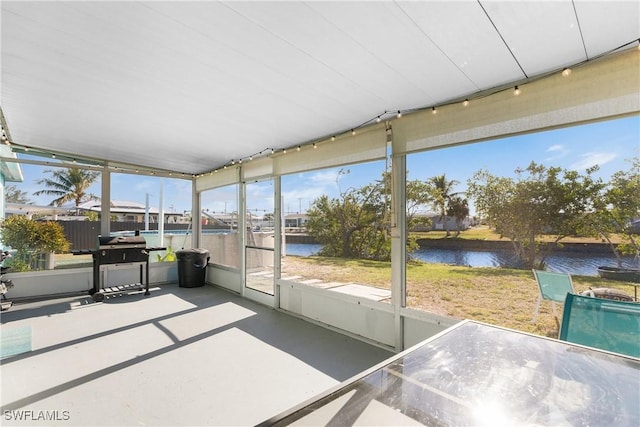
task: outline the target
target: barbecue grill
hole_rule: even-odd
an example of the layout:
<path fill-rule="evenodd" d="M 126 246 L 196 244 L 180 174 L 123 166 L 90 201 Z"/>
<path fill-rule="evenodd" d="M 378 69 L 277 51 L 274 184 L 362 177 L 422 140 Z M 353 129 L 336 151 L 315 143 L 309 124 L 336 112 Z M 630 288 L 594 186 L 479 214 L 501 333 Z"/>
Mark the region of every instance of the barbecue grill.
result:
<path fill-rule="evenodd" d="M 109 294 L 120 293 L 131 290 L 145 290 L 145 295 L 149 295 L 149 252 L 154 251 L 165 250 L 165 247 L 147 247 L 145 238 L 136 231 L 135 236 L 98 236 L 97 249 L 92 249 L 72 251 L 74 255 L 91 254 L 93 259 L 93 287 L 89 292 L 94 301 L 102 301 Z M 132 284 L 104 287 L 101 284 L 101 272 L 106 269 L 106 265 L 133 265 L 138 264 L 140 268 L 140 282 L 136 284 Z"/>

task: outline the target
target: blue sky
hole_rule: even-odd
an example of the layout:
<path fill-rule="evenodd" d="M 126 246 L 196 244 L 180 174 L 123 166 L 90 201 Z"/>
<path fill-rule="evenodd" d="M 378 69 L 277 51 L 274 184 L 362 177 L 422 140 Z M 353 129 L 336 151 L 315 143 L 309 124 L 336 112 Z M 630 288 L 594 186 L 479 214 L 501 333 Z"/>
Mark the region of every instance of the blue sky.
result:
<path fill-rule="evenodd" d="M 146 204 L 146 195 L 149 194 L 149 205 L 158 208 L 161 190 L 163 194 L 163 203 L 166 212 L 181 212 L 191 209 L 191 196 L 192 186 L 190 180 L 161 178 L 151 176 L 111 173 L 111 200 L 139 202 L 137 203 Z M 31 201 L 35 204 L 45 206 L 50 204 L 54 197 L 43 195 L 34 197 L 33 192 L 40 190 L 42 186 L 36 184 L 36 180 L 52 175 L 44 175 L 43 171 L 50 168 L 35 165 L 23 164 L 22 168 L 25 182 L 19 183 L 8 183 L 8 185 L 14 185 L 21 190 L 27 192 Z M 101 186 L 98 181 L 87 192 L 100 196 Z"/>
<path fill-rule="evenodd" d="M 494 175 L 511 176 L 517 167 L 526 167 L 532 161 L 549 167 L 554 166 L 582 172 L 587 168 L 596 165 L 601 166 L 598 175 L 607 178 L 619 170 L 628 169 L 629 165 L 625 160 L 640 155 L 640 117 L 636 116 L 628 118 L 548 131 L 501 139 L 447 149 L 431 151 L 408 157 L 407 164 L 411 179 L 420 179 L 445 173 L 447 177 L 461 181 L 460 191 L 464 190 L 464 183 L 478 170 L 482 168 L 489 169 Z"/>
<path fill-rule="evenodd" d="M 413 154 L 407 157 L 408 180 L 426 180 L 434 176 L 445 174 L 448 179 L 460 182 L 455 191 L 463 192 L 466 188 L 466 182 L 476 171 L 485 168 L 495 175 L 513 176 L 516 168 L 528 166 L 532 160 L 548 167 L 553 166 L 584 172 L 589 166 L 600 165 L 597 175 L 607 179 L 616 171 L 629 169 L 629 163 L 624 161 L 640 154 L 640 116 L 633 117 L 512 137 Z M 322 194 L 334 196 L 338 193 L 335 179 L 340 168 L 311 172 L 283 179 L 284 211 L 295 212 L 299 207 L 298 198 L 302 198 L 302 211 L 315 198 Z M 341 188 L 358 187 L 379 178 L 385 166 L 385 161 L 345 167 L 352 173 L 340 178 Z"/>
<path fill-rule="evenodd" d="M 431 177 L 444 174 L 450 179 L 456 180 L 460 183 L 455 191 L 464 191 L 467 179 L 480 169 L 485 168 L 496 175 L 512 176 L 517 167 L 525 167 L 532 161 L 545 165 L 583 171 L 588 167 L 598 164 L 600 168 L 599 175 L 607 179 L 616 171 L 628 169 L 630 165 L 624 160 L 640 155 L 640 116 L 626 118 L 513 137 L 408 155 L 407 164 L 410 179 L 426 180 Z M 191 183 L 187 180 L 118 174 L 112 174 L 112 199 L 145 203 L 145 195 L 149 194 L 150 206 L 158 207 L 162 181 L 165 211 L 183 212 L 191 209 Z M 339 193 L 336 178 L 341 168 L 332 168 L 283 177 L 282 186 L 284 210 L 288 212 L 306 211 L 314 199 L 324 194 L 334 197 Z M 340 186 L 343 190 L 349 187 L 359 187 L 379 178 L 385 166 L 384 160 L 365 164 L 345 166 L 351 173 L 340 177 Z M 48 205 L 52 198 L 45 196 L 36 197 L 31 194 L 40 188 L 34 181 L 42 177 L 42 166 L 23 165 L 25 181 L 16 186 L 27 193 L 35 204 Z M 237 209 L 233 195 L 223 189 L 210 192 L 203 197 L 203 208 L 216 212 L 232 211 Z M 248 189 L 249 208 L 272 211 L 272 186 L 264 183 L 254 183 Z M 96 183 L 90 191 L 100 195 L 100 185 Z"/>

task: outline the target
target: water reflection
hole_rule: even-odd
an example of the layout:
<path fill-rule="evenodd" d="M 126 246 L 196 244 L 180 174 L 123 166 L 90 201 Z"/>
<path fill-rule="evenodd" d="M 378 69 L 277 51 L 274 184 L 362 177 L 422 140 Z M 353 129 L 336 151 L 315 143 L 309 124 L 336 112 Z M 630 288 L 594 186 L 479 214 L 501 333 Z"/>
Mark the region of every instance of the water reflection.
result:
<path fill-rule="evenodd" d="M 463 266 L 480 267 L 494 267 L 517 268 L 519 263 L 510 250 L 503 250 L 485 251 L 424 248 L 413 253 L 412 257 L 418 260 L 429 263 L 439 263 Z M 616 261 L 614 255 L 604 254 L 560 252 L 547 257 L 547 269 L 551 271 L 591 276 L 597 276 L 597 267 L 603 265 L 616 266 Z M 287 243 L 285 252 L 290 255 L 309 256 L 317 254 L 323 245 L 315 244 L 309 244 Z M 624 267 L 633 267 L 633 257 L 625 257 L 623 263 Z"/>
<path fill-rule="evenodd" d="M 430 249 L 420 249 L 411 254 L 413 258 L 430 263 L 439 263 L 463 266 L 480 267 L 504 267 L 513 268 L 517 267 L 518 261 L 510 251 L 490 251 L 464 250 L 440 249 L 428 248 Z"/>

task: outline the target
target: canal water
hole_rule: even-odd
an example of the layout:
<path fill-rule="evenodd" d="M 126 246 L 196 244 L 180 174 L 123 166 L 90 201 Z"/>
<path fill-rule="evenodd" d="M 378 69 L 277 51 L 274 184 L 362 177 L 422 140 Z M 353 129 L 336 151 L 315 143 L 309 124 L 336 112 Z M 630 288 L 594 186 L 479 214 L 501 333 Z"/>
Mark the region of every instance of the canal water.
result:
<path fill-rule="evenodd" d="M 517 263 L 511 251 L 505 250 L 497 250 L 489 251 L 450 249 L 422 248 L 411 254 L 413 258 L 424 262 L 476 267 L 516 267 Z M 547 269 L 551 271 L 590 276 L 597 276 L 597 266 L 616 266 L 616 260 L 613 254 L 562 252 L 558 252 L 547 257 Z M 287 243 L 286 248 L 287 255 L 308 256 L 314 255 L 321 249 L 323 245 L 317 244 Z M 625 257 L 623 267 L 633 267 L 633 257 Z"/>

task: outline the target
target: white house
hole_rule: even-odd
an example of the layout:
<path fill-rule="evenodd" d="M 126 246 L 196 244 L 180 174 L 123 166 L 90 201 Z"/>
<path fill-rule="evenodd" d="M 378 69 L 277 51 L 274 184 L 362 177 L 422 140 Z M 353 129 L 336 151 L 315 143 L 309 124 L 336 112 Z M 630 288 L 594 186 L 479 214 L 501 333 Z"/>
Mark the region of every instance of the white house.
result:
<path fill-rule="evenodd" d="M 150 223 L 157 223 L 159 214 L 158 208 L 149 206 L 138 202 L 128 201 L 112 200 L 110 203 L 110 212 L 111 216 L 117 218 L 116 221 L 122 221 L 145 222 L 145 216 L 148 212 Z M 101 200 L 92 200 L 77 206 L 78 212 L 92 212 L 101 213 Z M 170 223 L 178 223 L 183 222 L 183 214 L 175 212 L 165 212 L 165 222 Z"/>

